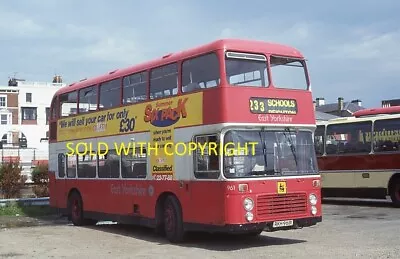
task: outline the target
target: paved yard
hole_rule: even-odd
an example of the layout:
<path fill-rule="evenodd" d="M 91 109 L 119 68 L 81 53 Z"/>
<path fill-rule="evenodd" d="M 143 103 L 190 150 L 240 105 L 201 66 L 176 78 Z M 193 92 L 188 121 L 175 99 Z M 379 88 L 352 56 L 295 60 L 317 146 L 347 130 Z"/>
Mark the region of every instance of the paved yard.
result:
<path fill-rule="evenodd" d="M 166 240 L 155 235 L 147 229 L 113 224 L 99 225 L 89 228 L 80 228 L 66 224 L 64 220 L 48 221 L 33 221 L 29 224 L 20 224 L 20 227 L 6 226 L 3 221 L 3 227 L 0 231 L 0 257 L 19 258 L 164 258 L 189 258 L 193 259 L 218 258 L 318 258 L 400 258 L 399 234 L 400 230 L 400 210 L 380 203 L 372 204 L 324 204 L 323 209 L 324 217 L 322 223 L 314 227 L 299 230 L 265 233 L 259 237 L 246 239 L 223 235 L 193 234 L 187 243 L 180 245 L 169 244 Z M 26 225 L 35 225 L 30 228 Z"/>

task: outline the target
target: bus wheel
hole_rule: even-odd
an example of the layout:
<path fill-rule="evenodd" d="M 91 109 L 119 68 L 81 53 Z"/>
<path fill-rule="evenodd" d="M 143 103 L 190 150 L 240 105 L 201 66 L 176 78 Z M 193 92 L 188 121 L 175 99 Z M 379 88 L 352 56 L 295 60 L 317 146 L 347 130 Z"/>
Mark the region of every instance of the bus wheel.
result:
<path fill-rule="evenodd" d="M 165 201 L 164 208 L 164 226 L 165 234 L 167 238 L 170 242 L 175 243 L 181 242 L 184 240 L 185 232 L 183 226 L 182 214 L 181 209 L 179 203 L 176 198 L 172 196 L 168 196 Z"/>
<path fill-rule="evenodd" d="M 68 202 L 70 219 L 75 226 L 92 225 L 96 225 L 98 221 L 93 219 L 84 218 L 83 208 L 83 204 L 82 199 L 79 193 L 75 192 L 73 192 L 69 198 Z"/>
<path fill-rule="evenodd" d="M 391 184 L 390 193 L 391 199 L 395 207 L 400 207 L 400 178 L 396 178 L 398 179 L 395 179 L 392 185 Z"/>
<path fill-rule="evenodd" d="M 69 208 L 69 214 L 71 218 L 72 223 L 77 226 L 80 226 L 84 224 L 82 200 L 80 195 L 77 192 L 73 192 L 69 198 L 68 202 Z"/>

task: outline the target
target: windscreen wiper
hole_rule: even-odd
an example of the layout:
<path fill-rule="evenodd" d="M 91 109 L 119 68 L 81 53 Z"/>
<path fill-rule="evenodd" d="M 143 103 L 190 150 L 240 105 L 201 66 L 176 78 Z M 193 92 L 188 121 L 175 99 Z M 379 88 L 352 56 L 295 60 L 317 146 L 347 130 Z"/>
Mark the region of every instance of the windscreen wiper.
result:
<path fill-rule="evenodd" d="M 296 166 L 297 168 L 298 163 L 297 159 L 295 145 L 294 147 L 293 142 L 291 134 L 292 133 L 290 129 L 288 128 L 290 127 L 286 127 L 283 133 L 285 137 L 289 142 L 292 153 L 295 161 Z M 285 132 L 287 132 L 288 133 L 289 137 L 287 136 Z"/>
<path fill-rule="evenodd" d="M 265 133 L 265 129 L 266 128 L 262 127 L 260 132 L 259 132 L 261 143 L 262 141 L 263 149 L 264 165 L 265 170 L 267 167 L 267 149 L 266 145 L 265 140 L 263 137 L 264 131 Z"/>

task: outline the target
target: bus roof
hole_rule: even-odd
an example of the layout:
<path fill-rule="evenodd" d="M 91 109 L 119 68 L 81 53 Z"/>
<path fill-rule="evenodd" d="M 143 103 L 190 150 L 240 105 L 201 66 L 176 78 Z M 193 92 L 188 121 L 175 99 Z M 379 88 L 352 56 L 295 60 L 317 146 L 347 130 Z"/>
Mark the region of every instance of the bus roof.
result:
<path fill-rule="evenodd" d="M 375 115 L 396 114 L 399 114 L 400 112 L 400 106 L 393 106 L 391 107 L 386 107 L 376 108 L 366 109 L 358 111 L 353 114 L 356 117 L 368 116 Z"/>
<path fill-rule="evenodd" d="M 236 39 L 220 39 L 194 48 L 193 48 L 179 52 L 168 54 L 160 58 L 156 59 L 136 65 L 121 69 L 114 70 L 102 75 L 88 79 L 83 79 L 80 81 L 71 84 L 58 90 L 55 94 L 56 96 L 103 82 L 111 80 L 137 72 L 143 71 L 151 68 L 160 66 L 180 60 L 192 57 L 201 54 L 221 49 L 228 49 L 232 51 L 237 51 L 272 54 L 300 58 L 305 58 L 300 51 L 292 47 L 280 44 L 254 40 Z"/>
<path fill-rule="evenodd" d="M 397 114 L 380 114 L 362 117 L 344 117 L 336 118 L 324 121 L 317 121 L 316 124 L 319 125 L 326 125 L 334 124 L 351 123 L 357 122 L 372 121 L 379 120 L 392 119 L 396 119 L 400 118 L 400 114 L 399 113 Z"/>

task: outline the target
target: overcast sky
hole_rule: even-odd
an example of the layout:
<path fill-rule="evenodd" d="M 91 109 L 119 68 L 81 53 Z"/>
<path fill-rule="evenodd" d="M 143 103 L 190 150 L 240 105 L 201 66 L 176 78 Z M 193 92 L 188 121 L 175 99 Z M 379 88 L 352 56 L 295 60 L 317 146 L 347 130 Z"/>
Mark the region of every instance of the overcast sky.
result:
<path fill-rule="evenodd" d="M 284 43 L 298 48 L 308 59 L 314 98 L 324 96 L 327 102 L 335 102 L 339 96 L 348 100 L 360 98 L 365 107 L 379 106 L 382 99 L 400 98 L 400 52 L 396 50 L 400 40 L 399 14 L 400 2 L 395 0 L 331 1 L 306 0 L 300 1 L 268 1 L 264 0 L 244 1 L 225 0 L 215 1 L 204 0 L 162 1 L 98 0 L 94 1 L 70 0 L 61 1 L 51 0 L 20 0 L 6 1 L 0 0 L 0 85 L 7 85 L 8 77 L 17 72 L 17 78 L 23 78 L 29 81 L 51 81 L 55 73 L 62 75 L 64 82 L 69 83 L 88 77 L 99 75 L 114 69 L 134 64 L 169 53 L 196 46 L 223 37 L 256 39 Z"/>

